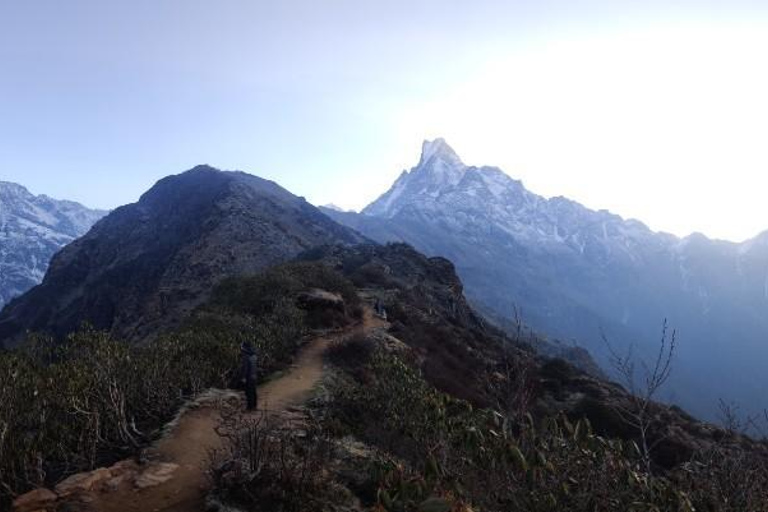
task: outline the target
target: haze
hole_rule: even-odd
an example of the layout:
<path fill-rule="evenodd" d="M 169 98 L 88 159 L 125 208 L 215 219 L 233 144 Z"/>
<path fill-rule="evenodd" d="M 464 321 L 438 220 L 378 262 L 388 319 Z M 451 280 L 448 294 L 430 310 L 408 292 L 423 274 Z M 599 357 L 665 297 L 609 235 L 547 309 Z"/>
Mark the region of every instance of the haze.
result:
<path fill-rule="evenodd" d="M 759 2 L 652 2 L 632 3 L 404 1 L 366 2 L 144 0 L 127 2 L 0 1 L 0 179 L 22 183 L 37 193 L 78 200 L 90 206 L 108 208 L 133 201 L 157 179 L 201 163 L 252 172 L 271 179 L 318 205 L 330 202 L 357 210 L 385 191 L 401 171 L 416 164 L 422 139 L 444 136 L 468 164 L 498 166 L 539 194 L 568 196 L 593 208 L 605 208 L 681 236 L 696 231 L 737 242 L 768 228 L 768 150 L 768 69 L 763 64 L 768 45 L 768 7 Z"/>

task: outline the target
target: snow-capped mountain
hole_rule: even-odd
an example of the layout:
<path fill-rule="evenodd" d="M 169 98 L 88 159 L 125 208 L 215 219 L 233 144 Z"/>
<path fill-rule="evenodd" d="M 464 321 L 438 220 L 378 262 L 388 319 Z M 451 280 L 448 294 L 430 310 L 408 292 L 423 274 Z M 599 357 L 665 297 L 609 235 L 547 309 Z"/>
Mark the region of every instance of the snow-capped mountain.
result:
<path fill-rule="evenodd" d="M 56 200 L 44 195 L 35 196 L 24 187 L 18 184 L 0 181 L 0 309 L 13 298 L 23 293 L 41 281 L 54 254 L 65 245 L 86 233 L 94 223 L 108 212 L 89 209 L 75 202 Z"/>
<path fill-rule="evenodd" d="M 547 199 L 528 191 L 520 181 L 512 179 L 497 167 L 475 167 L 465 165 L 443 138 L 424 142 L 420 163 L 410 171 L 404 171 L 389 191 L 365 208 L 362 213 L 371 216 L 391 219 L 400 215 L 432 215 L 438 217 L 451 228 L 471 232 L 493 226 L 519 241 L 571 250 L 582 254 L 590 250 L 624 254 L 628 257 L 634 257 L 632 250 L 638 243 L 642 245 L 674 242 L 674 236 L 654 234 L 642 222 L 631 220 L 627 221 L 606 211 L 592 211 L 575 202 L 562 197 Z"/>
<path fill-rule="evenodd" d="M 388 191 L 358 214 L 326 212 L 331 216 L 378 241 L 406 241 L 429 255 L 445 256 L 453 261 L 466 286 L 468 296 L 482 309 L 494 316 L 510 317 L 515 307 L 522 309 L 525 322 L 557 339 L 572 340 L 589 349 L 598 360 L 607 361 L 603 333 L 621 349 L 632 343 L 649 357 L 656 345 L 664 317 L 681 332 L 676 378 L 668 394 L 698 414 L 712 418 L 718 397 L 736 400 L 747 406 L 768 407 L 763 395 L 768 386 L 768 375 L 757 361 L 768 358 L 768 233 L 742 244 L 711 240 L 698 233 L 682 239 L 653 231 L 639 221 L 624 219 L 605 210 L 594 211 L 564 197 L 545 198 L 531 192 L 498 168 L 466 166 L 442 138 L 424 143 L 419 164 L 402 174 Z"/>

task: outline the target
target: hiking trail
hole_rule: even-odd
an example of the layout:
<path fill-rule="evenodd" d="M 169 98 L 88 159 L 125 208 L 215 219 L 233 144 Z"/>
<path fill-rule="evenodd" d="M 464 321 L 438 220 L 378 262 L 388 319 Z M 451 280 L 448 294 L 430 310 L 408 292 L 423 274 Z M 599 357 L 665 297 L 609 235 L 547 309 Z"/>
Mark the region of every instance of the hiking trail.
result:
<path fill-rule="evenodd" d="M 90 473 L 106 472 L 103 480 L 86 492 L 71 496 L 89 510 L 101 512 L 192 512 L 203 511 L 209 483 L 205 475 L 212 451 L 223 448 L 223 440 L 215 430 L 222 422 L 221 409 L 222 401 L 237 402 L 243 416 L 291 414 L 291 409 L 304 403 L 311 397 L 314 389 L 323 377 L 324 369 L 323 355 L 332 342 L 389 325 L 366 308 L 361 322 L 341 331 L 319 336 L 310 340 L 299 352 L 293 364 L 284 373 L 258 387 L 258 410 L 251 413 L 245 411 L 242 393 L 220 390 L 210 390 L 199 397 L 181 412 L 166 434 L 146 451 L 149 462 L 141 465 L 131 460 L 122 461 L 109 468 Z"/>

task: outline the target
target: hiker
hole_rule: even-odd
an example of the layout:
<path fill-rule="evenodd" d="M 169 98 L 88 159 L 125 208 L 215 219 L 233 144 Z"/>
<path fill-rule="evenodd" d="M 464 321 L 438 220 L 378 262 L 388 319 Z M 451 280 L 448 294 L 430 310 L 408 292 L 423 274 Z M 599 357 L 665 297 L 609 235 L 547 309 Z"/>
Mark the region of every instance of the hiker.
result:
<path fill-rule="evenodd" d="M 375 301 L 374 308 L 375 313 L 378 317 L 384 319 L 382 320 L 386 320 L 386 311 L 383 304 L 380 299 L 377 298 Z"/>
<path fill-rule="evenodd" d="M 247 410 L 252 411 L 256 409 L 257 405 L 257 391 L 256 387 L 257 375 L 257 355 L 255 347 L 250 341 L 246 341 L 241 346 L 241 354 L 242 364 L 240 377 L 245 386 L 245 390 L 247 405 Z"/>

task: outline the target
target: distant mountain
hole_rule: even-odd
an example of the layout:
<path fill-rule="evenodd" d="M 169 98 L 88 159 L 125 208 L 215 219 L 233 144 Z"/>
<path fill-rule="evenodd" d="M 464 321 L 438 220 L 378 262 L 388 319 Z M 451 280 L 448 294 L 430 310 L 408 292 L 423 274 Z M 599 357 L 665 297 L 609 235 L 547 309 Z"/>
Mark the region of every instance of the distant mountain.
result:
<path fill-rule="evenodd" d="M 205 300 L 213 284 L 227 276 L 256 272 L 268 266 L 291 259 L 301 252 L 320 244 L 361 242 L 365 239 L 353 231 L 336 223 L 304 200 L 293 195 L 274 183 L 241 172 L 222 172 L 207 166 L 198 166 L 190 171 L 163 179 L 142 196 L 137 203 L 118 208 L 101 221 L 85 236 L 75 241 L 55 256 L 41 284 L 8 304 L 0 316 L 0 343 L 11 346 L 26 329 L 62 335 L 78 328 L 83 321 L 129 340 L 142 340 L 179 321 L 185 314 Z"/>
<path fill-rule="evenodd" d="M 322 206 L 322 208 L 332 210 L 338 212 L 343 212 L 347 211 L 338 206 L 333 203 L 329 203 L 327 204 Z"/>
<path fill-rule="evenodd" d="M 330 216 L 379 242 L 404 240 L 429 255 L 441 255 L 453 261 L 466 286 L 467 295 L 487 314 L 509 318 L 515 306 L 521 308 L 524 320 L 535 328 L 563 341 L 580 343 L 604 363 L 606 352 L 601 331 L 621 350 L 634 343 L 642 355 L 650 356 L 658 341 L 664 317 L 679 330 L 680 341 L 674 379 L 666 396 L 711 419 L 719 397 L 740 402 L 745 409 L 768 407 L 764 392 L 768 387 L 768 373 L 764 368 L 768 347 L 768 232 L 744 244 L 710 240 L 698 233 L 682 239 L 669 234 L 654 232 L 639 221 L 624 219 L 605 210 L 594 211 L 563 197 L 547 199 L 535 194 L 497 168 L 466 166 L 443 139 L 425 142 L 418 166 L 401 174 L 392 188 L 358 214 L 326 211 Z"/>
<path fill-rule="evenodd" d="M 18 184 L 0 181 L 0 309 L 11 299 L 25 292 L 41 281 L 54 254 L 67 244 L 86 233 L 106 212 L 87 208 L 75 202 L 56 200 L 44 195 L 35 196 L 24 187 Z"/>

